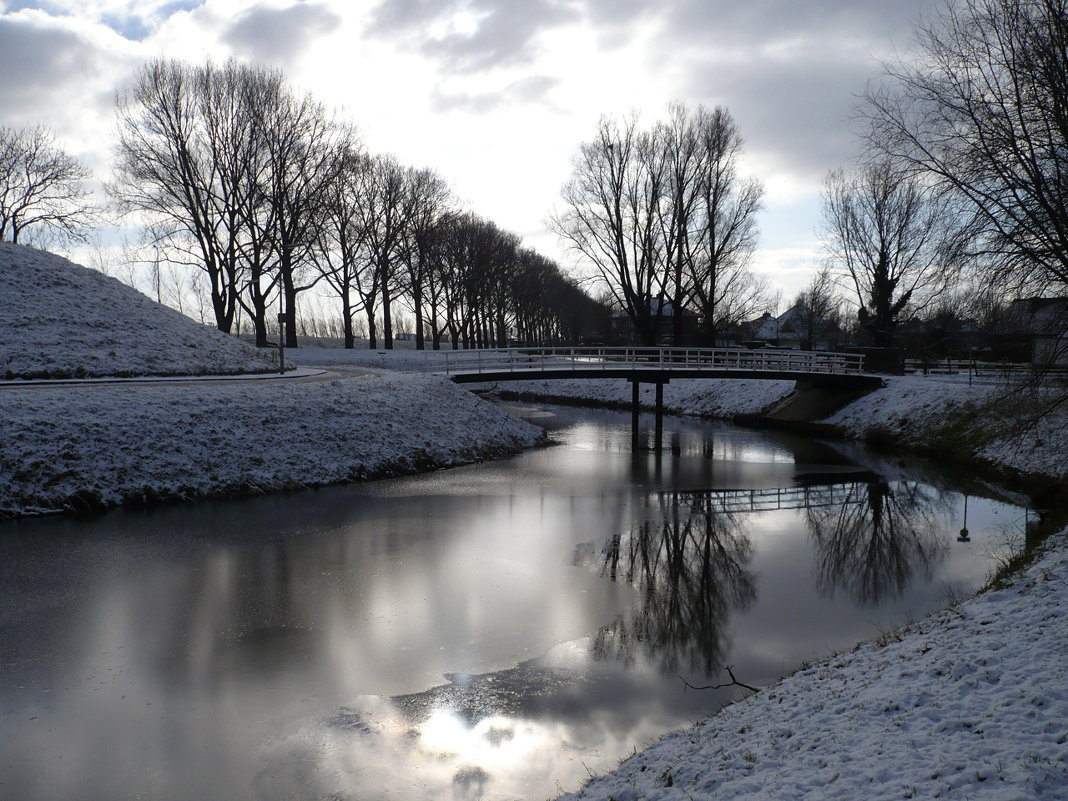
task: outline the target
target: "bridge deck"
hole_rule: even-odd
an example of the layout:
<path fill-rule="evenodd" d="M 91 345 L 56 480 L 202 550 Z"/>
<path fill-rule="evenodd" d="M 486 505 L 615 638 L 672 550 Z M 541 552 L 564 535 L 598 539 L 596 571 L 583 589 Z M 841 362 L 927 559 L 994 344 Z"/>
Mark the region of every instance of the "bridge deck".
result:
<path fill-rule="evenodd" d="M 620 378 L 638 382 L 663 384 L 675 379 L 721 378 L 805 381 L 817 385 L 857 388 L 878 386 L 882 379 L 863 373 L 863 355 L 857 354 L 778 350 L 650 348 L 562 348 L 540 349 L 518 348 L 514 349 L 445 352 L 443 361 L 444 371 L 456 383 L 481 383 L 539 379 L 569 379 Z"/>

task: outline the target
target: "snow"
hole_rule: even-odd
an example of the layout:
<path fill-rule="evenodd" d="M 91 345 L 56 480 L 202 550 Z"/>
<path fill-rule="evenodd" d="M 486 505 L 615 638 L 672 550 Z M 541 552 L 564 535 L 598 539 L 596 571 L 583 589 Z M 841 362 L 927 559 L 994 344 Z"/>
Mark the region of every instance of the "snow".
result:
<path fill-rule="evenodd" d="M 1048 540 L 1045 553 L 1012 583 L 798 672 L 686 730 L 671 734 L 568 798 L 629 800 L 933 798 L 1006 799 L 1068 798 L 1068 646 L 1064 618 L 1068 597 L 1068 531 Z M 530 446 L 539 431 L 428 371 L 441 354 L 305 348 L 290 355 L 297 364 L 375 373 L 331 380 L 149 383 L 133 381 L 79 385 L 0 387 L 0 516 L 314 486 L 452 464 Z M 265 369 L 263 357 L 232 339 L 191 323 L 113 281 L 40 251 L 0 244 L 0 327 L 6 339 L 0 358 L 0 378 L 230 373 Z M 1060 482 L 1068 475 L 1068 427 L 1062 412 L 1040 425 L 1012 429 L 1004 402 L 1013 392 L 998 383 L 968 385 L 963 379 L 910 376 L 888 379 L 885 387 L 844 407 L 826 420 L 856 439 L 880 430 L 908 444 L 962 430 L 981 437 L 972 458 Z M 666 406 L 677 412 L 723 416 L 764 411 L 792 391 L 785 381 L 678 381 L 666 387 Z M 625 381 L 515 383 L 508 389 L 616 404 L 630 403 L 630 387 Z"/>
<path fill-rule="evenodd" d="M 533 446 L 542 432 L 437 375 L 395 374 L 310 383 L 259 379 L 234 383 L 206 379 L 151 383 L 137 378 L 105 384 L 88 379 L 54 385 L 25 378 L 92 376 L 226 374 L 275 368 L 263 356 L 237 339 L 203 327 L 110 278 L 46 252 L 0 243 L 0 328 L 6 337 L 0 356 L 0 375 L 19 379 L 0 383 L 0 517 L 105 508 L 126 504 L 226 496 L 323 485 L 453 465 Z"/>
<path fill-rule="evenodd" d="M 946 438 L 947 447 L 962 448 L 964 437 L 975 444 L 971 453 L 955 453 L 1000 469 L 1040 477 L 1060 483 L 1068 481 L 1068 410 L 1058 408 L 1038 422 L 1029 422 L 1027 412 L 1066 391 L 1063 386 L 1037 390 L 1000 379 L 969 385 L 967 376 L 943 377 L 916 375 L 886 378 L 884 387 L 853 402 L 823 420 L 852 438 L 866 438 L 873 430 L 889 432 L 895 440 L 911 446 L 929 445 Z"/>
<path fill-rule="evenodd" d="M 0 447 L 0 516 L 105 507 L 163 499 L 176 500 L 311 487 L 451 465 L 528 447 L 536 443 L 541 431 L 442 378 L 428 375 L 397 374 L 318 383 L 254 382 L 250 385 L 192 382 L 171 386 L 132 384 L 0 390 L 0 418 L 5 435 Z"/>
<path fill-rule="evenodd" d="M 989 591 L 910 627 L 791 675 L 775 685 L 730 706 L 693 728 L 673 733 L 564 800 L 667 801 L 671 799 L 839 799 L 940 798 L 1014 800 L 1068 798 L 1068 640 L 1064 635 L 1065 604 L 1068 599 L 1068 539 L 1063 532 L 1051 542 L 1045 555 L 1007 588 Z"/>
<path fill-rule="evenodd" d="M 277 370 L 270 357 L 217 330 L 196 323 L 176 311 L 155 302 L 117 280 L 48 252 L 0 241 L 0 331 L 4 332 L 0 355 L 0 379 L 105 376 L 229 374 Z"/>

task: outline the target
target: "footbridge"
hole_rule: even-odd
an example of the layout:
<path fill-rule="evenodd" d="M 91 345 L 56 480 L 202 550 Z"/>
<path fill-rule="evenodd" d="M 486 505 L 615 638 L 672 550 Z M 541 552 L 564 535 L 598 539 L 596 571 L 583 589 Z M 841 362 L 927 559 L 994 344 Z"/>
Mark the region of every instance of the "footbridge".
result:
<path fill-rule="evenodd" d="M 848 391 L 878 388 L 881 383 L 880 377 L 863 373 L 863 354 L 768 349 L 640 347 L 576 347 L 572 348 L 518 348 L 491 350 L 445 351 L 439 369 L 457 383 L 495 383 L 512 381 L 610 378 L 625 379 L 632 384 L 633 441 L 637 446 L 640 384 L 655 384 L 656 440 L 658 449 L 662 443 L 663 387 L 673 379 L 743 379 L 788 380 L 810 387 L 824 387 Z"/>

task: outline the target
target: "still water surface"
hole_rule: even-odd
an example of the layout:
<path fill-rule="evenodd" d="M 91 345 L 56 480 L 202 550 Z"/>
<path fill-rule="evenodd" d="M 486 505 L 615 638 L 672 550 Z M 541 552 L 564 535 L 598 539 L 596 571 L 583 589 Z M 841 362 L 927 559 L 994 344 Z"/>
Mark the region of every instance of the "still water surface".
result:
<path fill-rule="evenodd" d="M 242 501 L 110 514 L 89 521 L 41 520 L 0 525 L 0 799 L 543 799 L 568 790 L 666 732 L 702 717 L 744 692 L 686 688 L 728 681 L 724 665 L 746 684 L 765 684 L 802 663 L 916 617 L 978 587 L 991 569 L 991 555 L 1022 535 L 1025 510 L 989 498 L 967 497 L 969 542 L 958 542 L 966 498 L 920 466 L 890 465 L 805 439 L 682 420 L 666 421 L 670 450 L 632 456 L 628 415 L 549 407 L 521 410 L 551 430 L 556 446 L 502 461 L 393 481 Z"/>

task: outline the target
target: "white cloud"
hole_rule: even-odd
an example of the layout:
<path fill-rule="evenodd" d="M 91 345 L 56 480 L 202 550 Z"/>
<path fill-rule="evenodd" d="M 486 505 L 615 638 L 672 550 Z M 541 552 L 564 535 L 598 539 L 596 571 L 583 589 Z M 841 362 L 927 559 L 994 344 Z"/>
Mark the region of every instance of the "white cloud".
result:
<path fill-rule="evenodd" d="M 818 213 L 819 184 L 828 169 L 849 163 L 857 146 L 848 119 L 853 98 L 875 70 L 874 56 L 907 39 L 911 18 L 934 0 L 832 2 L 677 0 L 658 5 L 638 0 L 250 0 L 52 0 L 43 12 L 22 1 L 0 5 L 0 120 L 5 124 L 45 121 L 99 172 L 110 162 L 113 93 L 144 60 L 161 55 L 195 62 L 232 56 L 282 66 L 295 85 L 343 112 L 358 125 L 369 149 L 394 153 L 404 162 L 437 168 L 470 206 L 566 263 L 569 259 L 542 224 L 555 204 L 579 144 L 591 135 L 600 115 L 624 115 L 636 109 L 651 123 L 671 100 L 728 106 L 747 141 L 745 167 L 766 184 L 770 211 L 764 215 L 762 264 L 773 274 L 787 251 L 809 252 Z"/>

